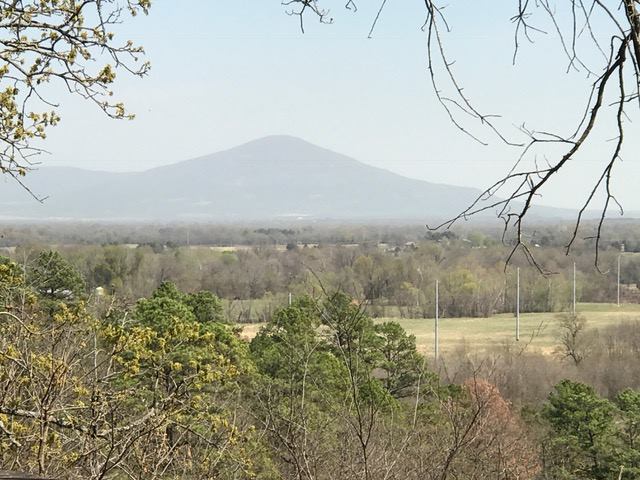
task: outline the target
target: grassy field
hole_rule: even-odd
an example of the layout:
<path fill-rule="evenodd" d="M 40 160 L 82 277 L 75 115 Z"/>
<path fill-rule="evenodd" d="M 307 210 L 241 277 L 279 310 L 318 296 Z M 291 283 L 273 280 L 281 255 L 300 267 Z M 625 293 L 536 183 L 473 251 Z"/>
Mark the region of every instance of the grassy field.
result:
<path fill-rule="evenodd" d="M 502 314 L 487 318 L 448 318 L 440 319 L 440 351 L 446 353 L 466 344 L 469 349 L 475 351 L 483 351 L 502 344 L 515 341 L 515 317 L 511 314 Z M 556 347 L 559 330 L 557 313 L 531 313 L 521 315 L 520 330 L 520 344 L 530 343 L 530 348 L 549 353 Z M 587 319 L 587 329 L 601 328 L 627 321 L 640 320 L 640 305 L 635 304 L 623 305 L 619 307 L 614 304 L 578 304 L 577 311 Z M 428 354 L 434 351 L 434 319 L 425 319 L 380 318 L 375 322 L 395 321 L 402 325 L 408 333 L 415 335 L 419 350 Z M 262 324 L 243 325 L 243 336 L 249 339 L 255 336 Z"/>

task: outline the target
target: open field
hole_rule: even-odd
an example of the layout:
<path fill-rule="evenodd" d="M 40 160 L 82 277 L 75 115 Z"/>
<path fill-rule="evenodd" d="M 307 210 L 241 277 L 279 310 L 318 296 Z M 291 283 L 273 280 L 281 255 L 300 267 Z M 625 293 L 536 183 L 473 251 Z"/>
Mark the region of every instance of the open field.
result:
<path fill-rule="evenodd" d="M 450 352 L 463 345 L 474 351 L 484 351 L 508 342 L 515 342 L 515 317 L 511 314 L 502 314 L 487 318 L 440 318 L 440 348 L 443 353 Z M 520 330 L 520 344 L 530 343 L 529 347 L 550 354 L 558 343 L 558 313 L 526 313 L 521 315 Z M 587 329 L 601 328 L 627 321 L 640 320 L 640 304 L 628 304 L 618 307 L 614 304 L 579 304 L 576 310 L 587 318 Z M 409 333 L 415 335 L 418 348 L 421 352 L 432 354 L 434 349 L 434 319 L 425 319 L 379 318 L 375 322 L 396 321 Z M 263 324 L 243 325 L 243 337 L 249 339 L 254 337 Z"/>
<path fill-rule="evenodd" d="M 502 314 L 487 318 L 446 318 L 440 320 L 440 350 L 445 353 L 465 344 L 471 350 L 485 350 L 509 342 L 515 342 L 515 316 L 511 314 Z M 521 315 L 520 328 L 520 344 L 530 343 L 530 348 L 550 353 L 554 350 L 559 334 L 558 313 L 527 313 Z M 627 321 L 640 320 L 640 305 L 623 305 L 618 307 L 614 304 L 578 304 L 577 312 L 587 318 L 587 329 L 601 328 Z M 434 319 L 389 319 L 377 319 L 377 321 L 397 321 L 410 333 L 415 335 L 419 350 L 431 354 L 434 349 Z"/>

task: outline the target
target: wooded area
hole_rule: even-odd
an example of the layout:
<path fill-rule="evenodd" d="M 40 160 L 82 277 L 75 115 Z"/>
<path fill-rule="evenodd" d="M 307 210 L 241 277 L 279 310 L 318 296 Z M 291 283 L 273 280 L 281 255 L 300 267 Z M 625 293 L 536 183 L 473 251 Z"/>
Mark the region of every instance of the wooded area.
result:
<path fill-rule="evenodd" d="M 282 233 L 251 231 L 251 235 L 288 235 L 291 242 L 257 246 L 78 245 L 8 248 L 0 267 L 0 294 L 4 306 L 0 323 L 0 467 L 63 479 L 245 478 L 350 479 L 552 479 L 633 479 L 640 473 L 640 452 L 637 445 L 640 404 L 640 370 L 635 360 L 640 352 L 640 319 L 588 331 L 581 315 L 561 314 L 555 349 L 545 353 L 531 348 L 529 340 L 503 343 L 483 352 L 465 344 L 442 356 L 437 364 L 416 348 L 416 339 L 394 321 L 373 321 L 388 308 L 407 316 L 433 316 L 432 280 L 441 279 L 441 314 L 485 316 L 513 308 L 512 273 L 504 265 L 506 247 L 486 232 L 460 232 L 380 244 L 361 237 L 360 244 L 297 244 L 294 229 Z M 522 265 L 523 308 L 530 311 L 568 310 L 572 261 L 540 233 L 539 256 L 561 273 L 546 279 L 532 266 Z M 611 276 L 594 273 L 589 242 L 578 258 L 581 300 L 607 300 L 616 290 Z M 241 337 L 236 321 L 256 319 L 235 317 L 234 302 L 262 301 L 264 325 L 250 341 Z M 635 281 L 640 261 L 627 252 L 624 282 Z M 615 264 L 621 247 L 613 241 L 606 257 Z M 292 304 L 287 306 L 287 292 L 294 292 Z"/>
<path fill-rule="evenodd" d="M 572 298 L 573 262 L 577 265 L 577 302 L 617 302 L 617 261 L 623 244 L 625 250 L 621 258 L 622 301 L 636 302 L 640 294 L 636 287 L 640 282 L 640 257 L 633 254 L 640 246 L 640 229 L 623 224 L 611 228 L 609 241 L 601 255 L 601 265 L 608 269 L 605 275 L 594 269 L 592 242 L 585 241 L 576 246 L 572 257 L 566 257 L 562 242 L 564 225 L 541 226 L 529 243 L 547 269 L 556 273 L 545 278 L 523 258 L 505 267 L 510 245 L 503 245 L 498 232 L 483 229 L 425 233 L 417 227 L 350 227 L 260 228 L 197 226 L 104 228 L 103 232 L 81 226 L 64 229 L 43 227 L 6 229 L 4 241 L 9 244 L 33 234 L 35 239 L 16 248 L 6 247 L 4 253 L 25 267 L 44 261 L 37 256 L 51 248 L 39 242 L 62 243 L 53 249 L 78 270 L 84 293 L 91 295 L 98 286 L 105 292 L 130 301 L 149 296 L 164 281 L 171 281 L 187 293 L 206 289 L 224 300 L 229 322 L 267 322 L 275 309 L 286 304 L 289 292 L 296 296 L 320 294 L 322 288 L 342 291 L 366 304 L 368 314 L 377 317 L 431 318 L 434 313 L 434 281 L 440 280 L 440 312 L 443 317 L 487 317 L 497 313 L 513 312 L 515 307 L 515 268 L 521 267 L 521 312 L 567 311 Z M 75 244 L 72 238 L 93 231 L 94 238 L 87 234 L 84 244 Z M 91 241 L 100 242 L 108 232 L 113 244 L 86 245 Z"/>
<path fill-rule="evenodd" d="M 578 357 L 562 358 L 588 344 L 564 342 L 564 355 L 543 355 L 508 346 L 483 358 L 461 351 L 435 366 L 417 351 L 415 339 L 394 322 L 374 323 L 358 302 L 343 293 L 322 292 L 315 298 L 300 295 L 290 306 L 278 310 L 250 343 L 239 338 L 237 329 L 225 320 L 221 301 L 209 291 L 184 292 L 165 281 L 148 296 L 132 304 L 113 296 L 99 301 L 85 295 L 81 274 L 57 253 L 43 252 L 27 270 L 5 258 L 0 265 L 0 293 L 4 307 L 0 329 L 0 461 L 2 466 L 67 479 L 242 478 L 327 478 L 401 479 L 493 478 L 504 479 L 567 478 L 636 478 L 640 470 L 640 453 L 637 448 L 640 398 L 636 357 L 640 343 L 639 321 L 606 332 Z M 548 385 L 555 376 L 576 378 Z"/>

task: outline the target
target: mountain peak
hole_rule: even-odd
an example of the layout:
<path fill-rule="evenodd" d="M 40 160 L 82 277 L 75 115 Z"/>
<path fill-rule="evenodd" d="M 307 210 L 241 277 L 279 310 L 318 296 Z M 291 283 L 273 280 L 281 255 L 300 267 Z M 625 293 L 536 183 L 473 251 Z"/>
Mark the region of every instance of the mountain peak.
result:
<path fill-rule="evenodd" d="M 300 144 L 300 143 L 312 145 L 305 140 L 298 137 L 292 135 L 282 134 L 272 134 L 274 135 L 269 135 L 249 141 L 247 144 L 261 143 L 276 144 L 288 144 L 295 143 Z"/>
<path fill-rule="evenodd" d="M 279 153 L 288 153 L 312 149 L 325 150 L 325 149 L 298 137 L 287 135 L 271 135 L 256 139 L 235 147 L 229 150 L 239 150 L 276 151 Z"/>

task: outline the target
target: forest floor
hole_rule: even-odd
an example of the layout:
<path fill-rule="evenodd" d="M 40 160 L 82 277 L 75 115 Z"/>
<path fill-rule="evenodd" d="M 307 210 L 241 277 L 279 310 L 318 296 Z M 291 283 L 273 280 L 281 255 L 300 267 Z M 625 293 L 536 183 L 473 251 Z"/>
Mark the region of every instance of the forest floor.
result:
<path fill-rule="evenodd" d="M 501 314 L 486 318 L 441 318 L 439 323 L 440 327 L 440 352 L 447 353 L 463 347 L 470 351 L 485 351 L 510 344 L 517 348 L 526 347 L 530 349 L 552 354 L 558 345 L 560 335 L 559 312 L 551 313 L 521 313 L 520 324 L 520 342 L 515 342 L 515 316 L 511 314 Z M 597 329 L 629 321 L 640 321 L 640 304 L 624 304 L 619 307 L 614 304 L 598 304 L 582 303 L 577 305 L 577 312 L 585 317 L 587 330 Z M 396 321 L 410 334 L 415 335 L 419 351 L 428 354 L 434 354 L 434 319 L 430 318 L 409 319 L 405 318 L 377 318 L 375 322 Z M 252 339 L 264 324 L 241 324 L 243 338 Z"/>

